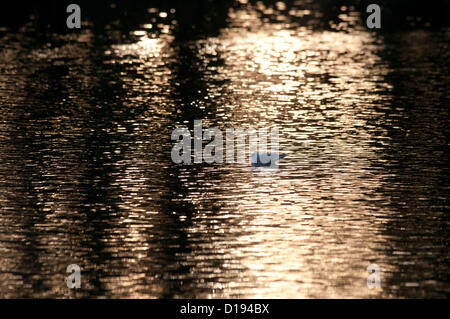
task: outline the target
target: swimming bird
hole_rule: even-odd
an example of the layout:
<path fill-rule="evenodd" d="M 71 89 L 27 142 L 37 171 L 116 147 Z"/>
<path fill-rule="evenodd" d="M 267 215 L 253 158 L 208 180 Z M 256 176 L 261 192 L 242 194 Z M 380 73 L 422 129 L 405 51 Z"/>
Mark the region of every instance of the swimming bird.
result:
<path fill-rule="evenodd" d="M 278 167 L 277 161 L 287 156 L 283 154 L 273 153 L 264 153 L 254 152 L 251 156 L 251 165 L 254 167 Z"/>

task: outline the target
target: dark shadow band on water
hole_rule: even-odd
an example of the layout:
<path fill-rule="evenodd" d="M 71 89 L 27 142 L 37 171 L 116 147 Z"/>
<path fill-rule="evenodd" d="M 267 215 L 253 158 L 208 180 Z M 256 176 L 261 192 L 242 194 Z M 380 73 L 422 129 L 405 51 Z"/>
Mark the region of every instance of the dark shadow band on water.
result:
<path fill-rule="evenodd" d="M 221 18 L 227 13 L 229 8 L 241 5 L 238 1 L 226 0 L 213 1 L 205 0 L 186 1 L 182 0 L 117 1 L 108 1 L 102 0 L 94 1 L 80 0 L 76 1 L 62 0 L 46 0 L 44 1 L 5 1 L 0 12 L 0 26 L 18 29 L 25 26 L 29 29 L 39 32 L 51 32 L 66 33 L 78 31 L 68 29 L 66 25 L 67 14 L 66 9 L 69 4 L 74 3 L 80 5 L 82 12 L 82 20 L 89 23 L 89 27 L 97 31 L 102 32 L 106 26 L 113 24 L 123 32 L 127 30 L 136 30 L 143 23 L 147 22 L 149 8 L 156 8 L 169 11 L 172 9 L 176 9 L 176 19 L 179 24 L 177 35 L 180 39 L 187 39 L 202 36 L 213 35 L 221 28 L 226 26 L 226 21 Z M 323 22 L 323 27 L 329 27 L 329 21 L 339 22 L 339 15 L 343 6 L 352 6 L 361 12 L 361 16 L 364 21 L 369 14 L 365 10 L 370 3 L 377 3 L 382 9 L 382 28 L 377 31 L 386 32 L 419 28 L 428 28 L 435 29 L 449 26 L 450 16 L 450 0 L 439 0 L 428 2 L 417 0 L 400 0 L 396 1 L 380 0 L 376 1 L 366 0 L 318 0 L 317 4 L 324 15 Z M 301 2 L 293 0 L 282 1 L 286 4 L 285 12 L 294 7 L 302 7 Z M 268 6 L 273 5 L 278 1 L 262 0 L 261 2 Z M 250 0 L 249 3 L 254 4 L 259 1 Z M 304 7 L 310 6 L 305 2 Z"/>

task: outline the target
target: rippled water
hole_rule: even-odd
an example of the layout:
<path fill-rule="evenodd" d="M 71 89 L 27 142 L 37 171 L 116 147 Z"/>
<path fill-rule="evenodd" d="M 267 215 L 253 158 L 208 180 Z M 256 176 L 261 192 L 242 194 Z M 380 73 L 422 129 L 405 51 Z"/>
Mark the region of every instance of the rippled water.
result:
<path fill-rule="evenodd" d="M 328 24 L 317 6 L 305 1 L 288 7 L 280 2 L 275 5 L 245 4 L 226 8 L 224 23 L 202 37 L 182 34 L 176 10 L 149 9 L 141 26 L 126 32 L 109 24 L 101 33 L 88 26 L 80 33 L 54 34 L 38 37 L 31 31 L 0 29 L 0 297 L 90 297 L 174 298 L 259 297 L 267 298 L 394 297 L 444 297 L 449 295 L 448 148 L 449 30 L 405 30 L 383 35 L 368 31 L 361 23 L 360 13 L 352 7 L 341 7 L 340 22 Z M 171 160 L 171 132 L 177 126 L 191 127 L 194 119 L 202 119 L 205 126 L 223 128 L 280 127 L 280 150 L 287 154 L 278 172 L 255 171 L 243 164 L 207 164 L 175 165 Z M 82 289 L 69 290 L 66 285 L 66 266 L 77 263 L 82 268 Z M 367 289 L 367 265 L 376 263 L 381 269 L 381 289 Z"/>

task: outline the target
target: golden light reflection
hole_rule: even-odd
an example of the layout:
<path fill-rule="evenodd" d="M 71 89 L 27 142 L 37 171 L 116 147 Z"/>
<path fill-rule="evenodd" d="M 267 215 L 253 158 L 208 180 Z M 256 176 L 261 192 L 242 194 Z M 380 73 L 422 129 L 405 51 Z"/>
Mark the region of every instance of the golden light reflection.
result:
<path fill-rule="evenodd" d="M 281 149 L 289 154 L 278 174 L 252 173 L 251 169 L 234 165 L 222 168 L 205 167 L 192 176 L 188 169 L 179 177 L 188 192 L 180 202 L 191 203 L 197 213 L 189 218 L 181 212 L 176 213 L 181 222 L 193 222 L 186 230 L 190 252 L 179 256 L 178 263 L 189 267 L 189 278 L 197 278 L 196 284 L 217 292 L 200 296 L 207 297 L 239 296 L 261 298 L 283 297 L 287 298 L 365 296 L 376 294 L 367 290 L 364 270 L 377 248 L 376 231 L 371 229 L 377 207 L 360 205 L 360 200 L 369 197 L 373 200 L 386 201 L 374 192 L 380 185 L 379 179 L 366 170 L 370 161 L 377 159 L 377 152 L 369 146 L 376 137 L 366 127 L 366 118 L 360 115 L 374 113 L 371 104 L 378 98 L 377 89 L 390 87 L 381 80 L 387 71 L 373 52 L 379 47 L 368 32 L 343 33 L 326 31 L 314 32 L 303 27 L 291 28 L 276 24 L 263 23 L 256 12 L 247 9 L 240 11 L 230 10 L 230 28 L 223 31 L 219 37 L 200 41 L 195 46 L 201 59 L 207 63 L 211 57 L 219 57 L 225 61 L 204 74 L 208 84 L 208 99 L 216 104 L 216 114 L 224 117 L 217 122 L 227 127 L 278 126 L 283 133 Z M 156 76 L 150 83 L 130 82 L 130 89 L 140 93 L 156 83 L 166 83 L 173 74 L 165 66 L 171 50 L 166 44 L 171 38 L 151 38 L 140 32 L 138 43 L 112 46 L 119 63 L 138 63 L 138 73 Z M 148 235 L 148 227 L 138 227 L 137 220 L 150 211 L 154 219 L 159 209 L 153 198 L 143 197 L 148 192 L 143 172 L 149 163 L 134 167 L 129 165 L 124 178 L 115 180 L 121 187 L 122 209 L 127 212 L 121 223 L 127 230 L 124 242 L 142 243 Z M 171 105 L 165 98 L 135 98 L 130 103 L 147 103 L 149 108 L 164 112 L 161 105 Z M 155 291 L 164 292 L 164 284 L 149 278 Z M 145 253 L 131 259 L 128 267 L 137 269 L 138 260 L 145 257 Z M 143 145 L 130 148 L 128 159 Z M 210 264 L 219 257 L 221 263 L 219 268 Z M 212 203 L 218 207 L 212 216 L 210 209 Z M 162 247 L 145 245 L 145 251 Z M 149 219 L 151 227 L 162 227 Z M 226 84 L 220 87 L 213 86 L 216 81 Z M 131 183 L 139 186 L 123 187 Z M 135 132 L 141 134 L 144 127 Z M 353 232 L 362 228 L 365 232 Z"/>
<path fill-rule="evenodd" d="M 378 90 L 391 88 L 381 80 L 388 71 L 374 51 L 379 48 L 371 34 L 367 32 L 346 33 L 287 28 L 274 24 L 264 24 L 252 10 L 232 11 L 230 26 L 219 38 L 210 40 L 217 47 L 208 51 L 218 51 L 224 61 L 214 78 L 228 79 L 224 92 L 235 92 L 226 98 L 236 106 L 231 109 L 218 106 L 219 113 L 233 112 L 226 124 L 238 127 L 265 125 L 270 127 L 279 126 L 284 135 L 281 141 L 281 149 L 289 154 L 278 175 L 254 174 L 244 169 L 241 174 L 229 173 L 242 178 L 221 180 L 209 187 L 213 189 L 223 189 L 236 195 L 222 203 L 224 210 L 235 208 L 241 222 L 234 224 L 234 217 L 227 223 L 224 213 L 222 228 L 226 235 L 237 234 L 227 245 L 225 250 L 229 260 L 239 260 L 241 271 L 239 277 L 228 283 L 220 283 L 220 296 L 226 291 L 239 291 L 242 296 L 260 298 L 285 297 L 289 298 L 320 297 L 370 296 L 375 293 L 368 290 L 365 282 L 367 261 L 374 257 L 377 243 L 376 229 L 371 230 L 376 217 L 371 217 L 378 208 L 359 204 L 362 199 L 388 201 L 375 192 L 381 186 L 379 178 L 366 169 L 371 161 L 377 160 L 377 152 L 369 146 L 376 138 L 367 126 L 365 114 L 375 113 L 371 104 L 379 99 Z M 238 26 L 245 28 L 251 24 L 259 29 L 246 32 Z M 223 242 L 213 244 L 217 250 L 224 251 Z M 352 229 L 365 229 L 360 234 Z"/>
<path fill-rule="evenodd" d="M 4 103 L 0 124 L 0 189 L 0 269 L 0 294 L 23 297 L 39 288 L 41 297 L 74 297 L 64 287 L 65 265 L 74 262 L 82 264 L 87 283 L 80 297 L 182 298 L 292 298 L 373 297 L 386 296 L 389 292 L 366 289 L 366 266 L 375 260 L 389 275 L 399 266 L 388 262 L 410 254 L 406 249 L 391 249 L 388 224 L 393 221 L 395 196 L 386 190 L 386 179 L 400 178 L 387 166 L 386 150 L 392 150 L 392 130 L 400 126 L 388 119 L 392 87 L 386 80 L 391 69 L 377 53 L 385 48 L 379 38 L 356 26 L 360 18 L 354 7 L 341 6 L 338 22 L 315 23 L 325 15 L 310 1 L 297 6 L 281 1 L 271 4 L 239 0 L 240 5 L 229 9 L 227 22 L 215 27 L 209 23 L 203 31 L 182 32 L 174 9 L 149 8 L 131 31 L 113 31 L 120 21 L 107 26 L 107 45 L 89 31 L 56 39 L 55 43 L 36 48 L 32 38 L 27 45 L 0 41 L 1 51 L 0 97 Z M 286 155 L 276 172 L 233 163 L 176 165 L 170 159 L 172 129 L 190 125 L 194 119 L 202 119 L 205 127 L 234 128 L 281 128 L 280 151 Z M 429 52 L 416 43 L 412 47 L 421 59 Z M 415 33 L 403 45 L 411 44 L 417 35 L 429 42 L 428 33 Z M 406 189 L 410 184 L 396 181 L 388 187 Z M 408 206 L 397 192 L 397 205 Z M 400 225 L 400 243 L 406 228 Z M 416 201 L 426 201 L 426 194 L 421 194 Z M 434 92 L 421 96 L 437 98 Z M 408 282 L 408 287 L 418 287 L 416 282 Z"/>

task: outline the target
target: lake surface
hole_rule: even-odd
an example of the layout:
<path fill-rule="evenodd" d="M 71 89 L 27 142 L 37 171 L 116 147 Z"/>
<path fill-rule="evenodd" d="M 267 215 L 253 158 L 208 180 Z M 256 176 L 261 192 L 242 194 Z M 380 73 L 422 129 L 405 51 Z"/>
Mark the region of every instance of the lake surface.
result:
<path fill-rule="evenodd" d="M 449 29 L 412 28 L 383 34 L 370 31 L 362 23 L 361 12 L 352 7 L 341 7 L 337 22 L 330 22 L 321 8 L 311 3 L 266 5 L 262 2 L 225 7 L 213 20 L 205 18 L 205 28 L 182 19 L 181 8 L 150 8 L 125 27 L 120 20 L 106 23 L 101 29 L 85 24 L 80 32 L 40 33 L 30 25 L 17 30 L 0 28 L 0 296 L 4 298 L 54 297 L 61 298 L 360 298 L 449 297 L 449 170 L 448 161 L 450 60 L 449 55 Z M 177 127 L 190 127 L 195 119 L 201 119 L 206 127 L 231 128 L 279 127 L 281 152 L 287 153 L 277 172 L 257 171 L 244 164 L 209 164 L 175 165 L 171 159 L 171 131 Z M 72 263 L 81 266 L 81 288 L 71 290 L 66 287 L 66 267 Z M 366 268 L 376 263 L 381 269 L 381 289 L 368 289 Z"/>

